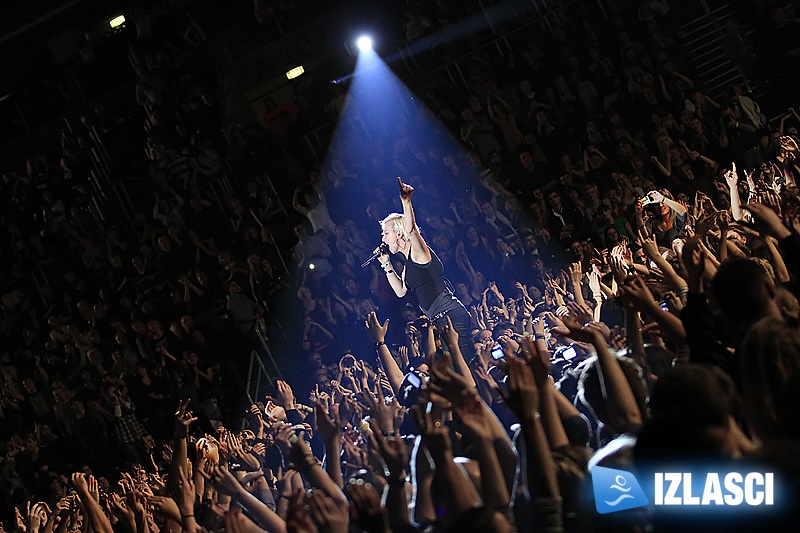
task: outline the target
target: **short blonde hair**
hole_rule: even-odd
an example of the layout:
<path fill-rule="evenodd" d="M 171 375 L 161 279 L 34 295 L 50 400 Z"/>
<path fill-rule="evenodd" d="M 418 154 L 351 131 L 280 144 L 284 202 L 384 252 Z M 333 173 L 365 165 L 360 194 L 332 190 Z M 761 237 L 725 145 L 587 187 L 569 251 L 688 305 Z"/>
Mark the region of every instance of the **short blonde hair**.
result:
<path fill-rule="evenodd" d="M 379 222 L 383 231 L 385 231 L 388 229 L 392 229 L 399 233 L 405 234 L 404 215 L 400 213 L 392 213 Z"/>

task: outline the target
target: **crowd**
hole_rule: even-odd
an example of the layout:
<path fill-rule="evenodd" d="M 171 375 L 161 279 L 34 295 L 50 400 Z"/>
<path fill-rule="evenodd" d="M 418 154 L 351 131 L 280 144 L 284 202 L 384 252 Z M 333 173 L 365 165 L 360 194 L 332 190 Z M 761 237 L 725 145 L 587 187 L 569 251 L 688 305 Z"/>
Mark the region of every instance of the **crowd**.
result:
<path fill-rule="evenodd" d="M 371 153 L 341 150 L 309 169 L 307 184 L 291 176 L 298 163 L 295 119 L 313 111 L 298 105 L 279 129 L 224 124 L 212 92 L 186 81 L 158 49 L 138 71 L 137 100 L 151 125 L 145 148 L 150 186 L 136 197 L 135 228 L 94 228 L 86 213 L 90 151 L 85 129 L 65 137 L 58 163 L 44 155 L 2 175 L 4 272 L 16 277 L 55 257 L 66 267 L 37 295 L 19 289 L 3 295 L 4 345 L 0 354 L 0 498 L 5 530 L 21 533 L 208 530 L 267 531 L 538 530 L 555 531 L 792 530 L 790 505 L 750 522 L 693 516 L 684 522 L 655 511 L 600 517 L 585 487 L 596 465 L 633 471 L 655 460 L 677 465 L 704 457 L 728 466 L 763 463 L 779 473 L 788 502 L 798 489 L 796 398 L 800 316 L 796 283 L 800 274 L 799 118 L 793 108 L 771 125 L 754 99 L 738 86 L 716 101 L 696 86 L 677 39 L 667 28 L 668 3 L 643 2 L 630 13 L 609 2 L 608 21 L 595 23 L 595 7 L 580 3 L 558 12 L 552 30 L 511 38 L 513 53 L 500 56 L 495 48 L 474 55 L 465 69 L 468 94 L 445 83 L 420 95 L 441 130 L 420 136 L 411 133 L 423 123 L 415 113 L 373 132 Z M 450 324 L 434 326 L 410 294 L 399 299 L 385 277 L 403 271 L 402 258 L 359 269 L 380 238 L 380 220 L 400 208 L 396 176 L 413 185 L 417 222 L 473 324 L 467 343 Z M 261 349 L 258 330 L 276 318 L 286 331 L 294 375 L 251 403 L 245 392 L 248 355 Z M 409 9 L 408 38 L 416 38 L 455 16 L 447 1 Z M 220 206 L 209 185 L 232 173 L 235 190 Z M 87 114 L 83 127 L 114 128 L 109 114 Z M 276 191 L 263 171 L 286 171 Z M 434 140 L 449 136 L 464 143 L 457 149 Z M 293 263 L 294 278 L 283 270 L 282 257 Z"/>

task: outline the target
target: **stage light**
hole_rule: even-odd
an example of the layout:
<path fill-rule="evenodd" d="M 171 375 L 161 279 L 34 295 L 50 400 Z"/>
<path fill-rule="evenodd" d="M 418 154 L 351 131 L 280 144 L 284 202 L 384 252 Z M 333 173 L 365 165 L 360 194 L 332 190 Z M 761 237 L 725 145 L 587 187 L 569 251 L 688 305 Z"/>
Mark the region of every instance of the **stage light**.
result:
<path fill-rule="evenodd" d="M 369 51 L 372 47 L 372 39 L 368 36 L 360 36 L 357 41 L 357 45 L 360 51 L 365 52 Z"/>
<path fill-rule="evenodd" d="M 118 15 L 112 19 L 108 22 L 109 26 L 113 29 L 115 29 L 124 25 L 126 21 L 126 20 L 124 15 Z"/>
<path fill-rule="evenodd" d="M 286 77 L 290 80 L 299 77 L 300 75 L 304 74 L 304 70 L 303 66 L 298 66 L 286 72 Z"/>

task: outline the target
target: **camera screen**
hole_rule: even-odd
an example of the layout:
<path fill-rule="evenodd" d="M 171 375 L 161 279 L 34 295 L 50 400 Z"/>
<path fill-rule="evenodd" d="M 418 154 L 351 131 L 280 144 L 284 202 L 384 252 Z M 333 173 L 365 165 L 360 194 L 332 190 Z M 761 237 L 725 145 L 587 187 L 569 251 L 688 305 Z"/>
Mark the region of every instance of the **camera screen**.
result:
<path fill-rule="evenodd" d="M 504 354 L 500 345 L 501 344 L 494 344 L 496 345 L 492 348 L 492 352 L 491 352 L 493 359 L 498 360 L 503 358 Z"/>

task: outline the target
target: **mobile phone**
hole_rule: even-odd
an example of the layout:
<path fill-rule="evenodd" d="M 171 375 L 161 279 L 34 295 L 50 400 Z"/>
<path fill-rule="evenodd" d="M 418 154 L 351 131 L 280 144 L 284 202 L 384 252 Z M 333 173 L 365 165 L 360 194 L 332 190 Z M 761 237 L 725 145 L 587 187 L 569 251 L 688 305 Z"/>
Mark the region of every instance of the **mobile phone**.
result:
<path fill-rule="evenodd" d="M 571 360 L 577 356 L 577 353 L 573 345 L 568 347 L 561 352 L 562 357 L 567 360 Z"/>
<path fill-rule="evenodd" d="M 409 373 L 407 377 L 408 383 L 412 385 L 412 386 L 416 388 L 420 388 L 421 386 L 421 380 L 419 376 L 413 373 Z"/>
<path fill-rule="evenodd" d="M 504 354 L 502 348 L 499 343 L 496 343 L 492 349 L 491 352 L 492 358 L 495 360 L 499 360 L 503 358 Z"/>
<path fill-rule="evenodd" d="M 669 312 L 669 308 L 666 302 L 666 301 L 663 300 L 659 302 L 659 304 L 662 310 Z"/>

